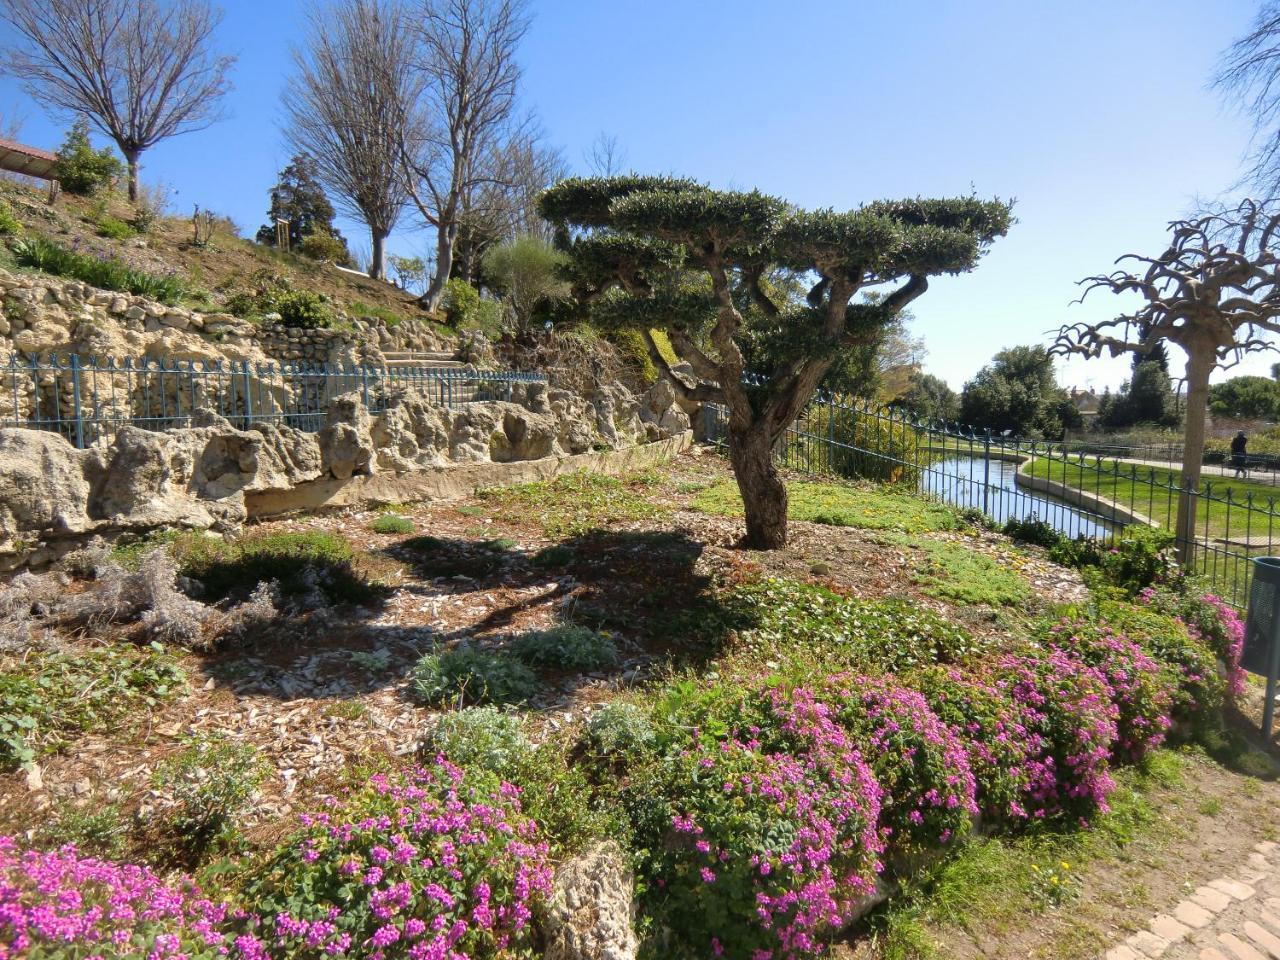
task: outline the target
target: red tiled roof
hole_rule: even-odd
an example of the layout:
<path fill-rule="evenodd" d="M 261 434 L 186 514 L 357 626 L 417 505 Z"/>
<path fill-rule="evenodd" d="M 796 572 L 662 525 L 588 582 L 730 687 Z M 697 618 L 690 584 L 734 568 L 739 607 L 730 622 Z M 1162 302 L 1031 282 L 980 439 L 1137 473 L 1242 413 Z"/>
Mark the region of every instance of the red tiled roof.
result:
<path fill-rule="evenodd" d="M 53 166 L 56 161 L 56 155 L 48 151 L 0 138 L 0 169 L 45 179 L 52 179 Z"/>

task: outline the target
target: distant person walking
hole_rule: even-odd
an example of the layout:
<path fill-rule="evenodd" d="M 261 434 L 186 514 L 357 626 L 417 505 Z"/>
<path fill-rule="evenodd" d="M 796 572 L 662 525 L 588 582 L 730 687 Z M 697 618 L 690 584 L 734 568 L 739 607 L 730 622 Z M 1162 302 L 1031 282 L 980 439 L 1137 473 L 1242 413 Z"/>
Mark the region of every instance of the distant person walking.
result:
<path fill-rule="evenodd" d="M 1248 439 L 1244 431 L 1239 431 L 1231 442 L 1231 466 L 1235 469 L 1235 478 L 1248 477 L 1247 460 L 1246 450 Z"/>

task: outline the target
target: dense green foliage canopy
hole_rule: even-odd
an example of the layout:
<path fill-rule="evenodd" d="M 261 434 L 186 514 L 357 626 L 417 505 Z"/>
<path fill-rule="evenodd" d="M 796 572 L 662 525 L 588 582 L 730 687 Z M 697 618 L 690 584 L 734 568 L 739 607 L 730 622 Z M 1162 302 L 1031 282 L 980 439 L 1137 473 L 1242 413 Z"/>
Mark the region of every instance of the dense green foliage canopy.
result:
<path fill-rule="evenodd" d="M 1273 420 L 1280 418 L 1280 383 L 1273 379 L 1259 376 L 1238 376 L 1210 387 L 1209 398 L 1210 411 L 1215 415 L 1246 419 L 1256 418 Z"/>
<path fill-rule="evenodd" d="M 960 401 L 960 419 L 970 426 L 1023 437 L 1059 439 L 1065 428 L 1081 426 L 1080 414 L 1068 395 L 1057 383 L 1052 356 L 1044 346 L 1016 346 L 997 352 L 991 364 L 982 368 L 974 379 L 965 384 Z"/>
<path fill-rule="evenodd" d="M 1141 424 L 1154 424 L 1160 426 L 1176 426 L 1180 419 L 1169 375 L 1158 360 L 1145 360 L 1134 365 L 1133 375 L 1114 396 L 1105 396 L 1098 410 L 1098 426 L 1107 429 L 1122 429 Z"/>
<path fill-rule="evenodd" d="M 317 234 L 330 236 L 337 240 L 345 251 L 346 243 L 334 225 L 335 210 L 320 181 L 317 165 L 314 159 L 304 152 L 293 157 L 270 192 L 271 203 L 267 212 L 268 222 L 257 231 L 256 242 L 270 246 L 276 245 L 276 220 L 288 220 L 289 243 L 292 249 L 298 249 L 306 237 Z"/>

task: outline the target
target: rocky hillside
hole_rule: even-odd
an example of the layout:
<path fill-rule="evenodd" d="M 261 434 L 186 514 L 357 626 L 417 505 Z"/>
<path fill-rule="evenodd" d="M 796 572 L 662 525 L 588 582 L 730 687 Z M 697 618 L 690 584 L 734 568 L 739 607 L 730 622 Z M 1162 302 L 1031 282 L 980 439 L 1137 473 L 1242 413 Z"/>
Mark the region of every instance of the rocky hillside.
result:
<path fill-rule="evenodd" d="M 370 327 L 378 345 L 395 350 L 435 350 L 454 333 L 419 308 L 413 296 L 396 286 L 255 243 L 240 236 L 241 229 L 227 219 L 217 219 L 208 243 L 197 244 L 191 214 L 161 216 L 143 232 L 135 229 L 135 210 L 118 197 L 88 198 L 64 195 L 51 207 L 42 190 L 0 178 L 0 208 L 11 210 L 18 229 L 0 247 L 0 269 L 23 269 L 10 248 L 18 237 L 43 239 L 82 254 L 115 261 L 151 277 L 175 279 L 180 291 L 171 305 L 200 314 L 251 314 L 244 306 L 265 288 L 301 290 L 317 295 L 330 315 L 326 326 L 358 335 L 361 328 Z M 225 325 L 232 320 L 214 320 Z"/>

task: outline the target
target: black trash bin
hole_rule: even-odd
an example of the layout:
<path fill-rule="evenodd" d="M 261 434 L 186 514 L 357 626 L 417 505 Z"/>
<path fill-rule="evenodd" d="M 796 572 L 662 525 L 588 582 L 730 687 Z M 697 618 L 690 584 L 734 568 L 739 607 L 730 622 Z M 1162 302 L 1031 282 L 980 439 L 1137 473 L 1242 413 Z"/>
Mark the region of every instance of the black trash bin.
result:
<path fill-rule="evenodd" d="M 1274 714 L 1277 682 L 1280 677 L 1280 581 L 1280 557 L 1260 557 L 1253 560 L 1254 573 L 1250 592 L 1242 666 L 1249 671 L 1267 678 L 1266 698 L 1263 717 L 1263 736 L 1270 739 Z"/>

